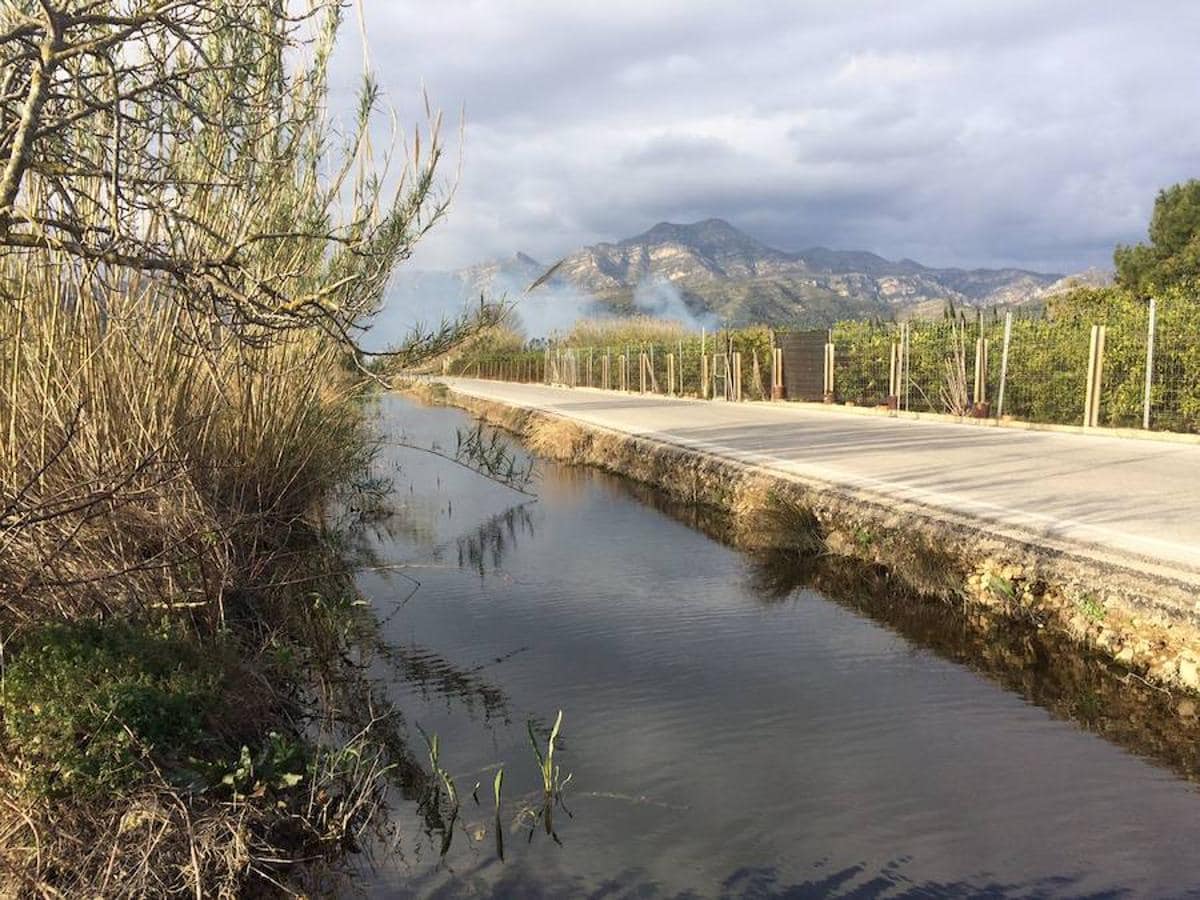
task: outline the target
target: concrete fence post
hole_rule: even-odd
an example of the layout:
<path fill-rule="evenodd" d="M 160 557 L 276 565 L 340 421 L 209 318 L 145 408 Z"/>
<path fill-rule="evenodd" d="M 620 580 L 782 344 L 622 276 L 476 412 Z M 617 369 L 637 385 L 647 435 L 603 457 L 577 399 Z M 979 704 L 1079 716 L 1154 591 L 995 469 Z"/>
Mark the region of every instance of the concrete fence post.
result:
<path fill-rule="evenodd" d="M 1151 415 L 1153 372 L 1156 335 L 1156 299 L 1152 296 L 1149 301 L 1146 363 L 1144 393 L 1143 428 L 1149 430 L 1151 425 Z"/>
<path fill-rule="evenodd" d="M 741 358 L 742 354 L 739 350 L 732 353 L 733 378 L 732 393 L 732 399 L 736 402 L 740 402 L 742 397 Z"/>
<path fill-rule="evenodd" d="M 701 368 L 700 377 L 701 379 L 700 392 L 701 399 L 709 399 L 709 393 L 708 386 L 709 378 L 709 367 L 707 354 L 702 352 L 700 360 Z"/>
<path fill-rule="evenodd" d="M 667 353 L 667 377 L 668 375 L 667 392 L 669 396 L 674 396 L 676 392 L 675 353 Z"/>

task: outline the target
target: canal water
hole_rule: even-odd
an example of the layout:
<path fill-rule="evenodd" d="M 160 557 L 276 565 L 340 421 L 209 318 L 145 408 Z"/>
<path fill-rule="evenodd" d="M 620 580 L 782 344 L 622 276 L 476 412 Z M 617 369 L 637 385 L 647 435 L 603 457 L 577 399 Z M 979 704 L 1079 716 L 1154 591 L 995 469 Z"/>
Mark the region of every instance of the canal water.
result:
<path fill-rule="evenodd" d="M 712 538 L 713 524 L 614 477 L 539 460 L 530 498 L 425 451 L 455 452 L 457 430 L 473 427 L 465 414 L 388 396 L 380 412 L 391 441 L 378 465 L 394 484 L 394 513 L 362 536 L 376 557 L 358 582 L 380 620 L 387 651 L 375 657 L 372 672 L 401 715 L 412 756 L 428 765 L 422 731 L 437 738 L 440 766 L 453 777 L 462 806 L 449 842 L 411 792 L 397 791 L 391 802 L 392 834 L 374 847 L 361 886 L 374 896 L 517 897 L 1030 897 L 1200 896 L 1200 799 L 1196 792 L 1195 719 L 1177 712 L 1179 701 L 1027 633 L 980 638 L 955 612 L 896 599 L 880 572 L 841 577 L 754 560 Z M 549 836 L 535 815 L 543 794 L 528 723 L 543 746 L 558 709 L 564 713 L 556 760 L 567 784 Z M 492 784 L 499 766 L 504 768 L 501 814 L 504 859 L 498 854 Z"/>

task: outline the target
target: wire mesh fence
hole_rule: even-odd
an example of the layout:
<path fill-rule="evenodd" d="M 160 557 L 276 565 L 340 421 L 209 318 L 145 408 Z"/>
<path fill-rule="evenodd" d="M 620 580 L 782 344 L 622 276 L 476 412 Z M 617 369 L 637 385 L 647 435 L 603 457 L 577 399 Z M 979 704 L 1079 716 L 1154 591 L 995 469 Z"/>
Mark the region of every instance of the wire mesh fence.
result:
<path fill-rule="evenodd" d="M 837 323 L 829 332 L 825 402 L 931 413 L 1053 423 L 1200 433 L 1200 301 L 1175 296 L 1153 302 L 1130 301 L 1071 310 L 1068 314 L 1023 313 L 958 315 L 937 321 Z M 670 340 L 591 346 L 556 344 L 462 359 L 449 366 L 447 374 L 683 397 L 753 401 L 769 400 L 778 380 L 775 334 L 764 327 L 705 334 L 686 333 Z"/>

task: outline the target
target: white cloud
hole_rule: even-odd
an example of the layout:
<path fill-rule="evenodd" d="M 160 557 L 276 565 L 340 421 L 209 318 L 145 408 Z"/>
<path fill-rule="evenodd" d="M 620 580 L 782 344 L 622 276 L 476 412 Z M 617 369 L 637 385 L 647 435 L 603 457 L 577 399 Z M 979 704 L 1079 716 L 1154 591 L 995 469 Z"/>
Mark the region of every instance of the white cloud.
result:
<path fill-rule="evenodd" d="M 427 267 L 455 266 L 520 249 L 548 261 L 584 242 L 625 237 L 661 220 L 723 216 L 777 246 L 796 248 L 819 243 L 955 265 L 1019 264 L 1058 271 L 1106 263 L 1115 242 L 1141 239 L 1158 188 L 1200 174 L 1200 57 L 1193 44 L 1200 27 L 1200 4 L 1013 0 L 879 2 L 609 2 L 599 3 L 365 0 L 372 59 L 403 122 L 420 119 L 417 87 L 423 80 L 436 102 L 467 112 L 463 176 L 450 218 L 421 247 L 414 263 Z M 355 28 L 338 69 L 346 78 L 357 70 Z"/>

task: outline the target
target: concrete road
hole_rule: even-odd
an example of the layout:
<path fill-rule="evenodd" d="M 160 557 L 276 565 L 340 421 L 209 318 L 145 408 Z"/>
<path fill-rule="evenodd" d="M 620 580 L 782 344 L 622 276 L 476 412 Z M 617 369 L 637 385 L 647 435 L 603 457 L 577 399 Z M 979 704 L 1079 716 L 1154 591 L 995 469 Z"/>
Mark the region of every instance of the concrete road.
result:
<path fill-rule="evenodd" d="M 785 404 L 708 402 L 447 377 L 452 389 L 475 397 L 558 414 L 625 433 L 644 436 L 813 479 L 964 516 L 1054 544 L 1134 560 L 1191 582 L 1200 579 L 1200 444 L 1173 443 L 1095 435 L 974 427 L 954 423 L 858 415 L 851 412 Z"/>

